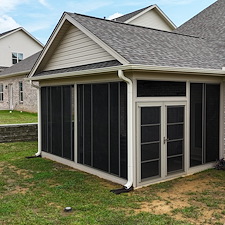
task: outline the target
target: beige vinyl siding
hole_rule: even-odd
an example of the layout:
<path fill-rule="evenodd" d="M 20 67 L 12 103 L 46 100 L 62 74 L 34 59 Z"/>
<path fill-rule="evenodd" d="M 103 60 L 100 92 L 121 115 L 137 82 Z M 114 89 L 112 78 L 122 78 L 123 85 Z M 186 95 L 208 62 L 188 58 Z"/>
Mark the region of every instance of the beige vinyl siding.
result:
<path fill-rule="evenodd" d="M 71 25 L 61 42 L 58 46 L 47 64 L 44 69 L 45 71 L 63 68 L 65 68 L 83 65 L 113 60 L 116 59 L 113 57 L 106 51 L 97 44 L 90 38 L 78 29 L 72 25 Z"/>
<path fill-rule="evenodd" d="M 157 9 L 153 9 L 144 14 L 129 22 L 127 23 L 130 24 L 141 26 L 158 29 L 168 31 L 172 31 L 172 30 L 171 26 L 169 26 L 165 19 L 162 18 L 156 10 Z"/>

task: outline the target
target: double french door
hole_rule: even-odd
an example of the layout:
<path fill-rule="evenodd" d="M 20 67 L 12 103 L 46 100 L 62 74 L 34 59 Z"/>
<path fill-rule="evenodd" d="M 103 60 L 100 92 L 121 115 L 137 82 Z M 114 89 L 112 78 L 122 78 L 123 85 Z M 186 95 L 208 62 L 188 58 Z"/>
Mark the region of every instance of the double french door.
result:
<path fill-rule="evenodd" d="M 138 142 L 137 156 L 138 162 L 138 181 L 139 183 L 155 179 L 162 179 L 174 174 L 185 172 L 185 136 L 186 106 L 185 102 L 161 102 L 159 103 L 142 103 L 138 104 Z"/>

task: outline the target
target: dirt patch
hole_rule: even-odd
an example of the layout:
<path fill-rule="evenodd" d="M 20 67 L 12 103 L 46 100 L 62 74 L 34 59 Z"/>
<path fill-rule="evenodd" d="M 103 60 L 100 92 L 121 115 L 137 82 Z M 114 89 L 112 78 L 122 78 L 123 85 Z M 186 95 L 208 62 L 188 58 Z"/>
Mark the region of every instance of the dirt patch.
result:
<path fill-rule="evenodd" d="M 24 169 L 20 169 L 15 166 L 11 165 L 9 165 L 8 168 L 12 170 L 11 171 L 15 172 L 16 174 L 20 176 L 24 179 L 34 178 L 33 177 L 30 173 L 28 173 L 30 172 Z"/>
<path fill-rule="evenodd" d="M 207 207 L 203 202 L 195 200 L 196 199 L 192 197 L 198 196 L 198 194 L 202 196 L 202 193 L 212 190 L 212 193 L 216 193 L 217 189 L 221 191 L 221 187 L 217 187 L 213 186 L 213 183 L 219 181 L 215 178 L 209 178 L 208 176 L 202 177 L 199 175 L 195 175 L 188 177 L 184 178 L 178 181 L 171 187 L 164 189 L 163 188 L 156 191 L 153 187 L 154 195 L 157 199 L 150 202 L 142 202 L 139 209 L 135 209 L 135 213 L 146 212 L 159 215 L 166 214 L 170 216 L 176 220 L 186 221 L 193 224 L 225 224 L 225 204 L 222 200 L 218 205 L 220 207 Z M 225 189 L 223 186 L 224 194 L 225 196 Z M 209 197 L 213 199 L 214 195 Z M 203 195 L 203 197 L 208 197 Z"/>

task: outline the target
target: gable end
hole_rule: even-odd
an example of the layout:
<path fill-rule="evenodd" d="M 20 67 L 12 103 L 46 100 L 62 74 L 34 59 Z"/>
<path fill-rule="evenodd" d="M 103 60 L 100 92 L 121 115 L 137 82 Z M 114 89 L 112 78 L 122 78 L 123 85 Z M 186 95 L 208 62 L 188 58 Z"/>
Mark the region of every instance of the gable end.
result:
<path fill-rule="evenodd" d="M 60 42 L 45 66 L 43 69 L 43 71 L 55 70 L 58 69 L 84 65 L 102 62 L 115 60 L 116 59 L 106 51 L 85 34 L 73 25 L 71 24 Z"/>

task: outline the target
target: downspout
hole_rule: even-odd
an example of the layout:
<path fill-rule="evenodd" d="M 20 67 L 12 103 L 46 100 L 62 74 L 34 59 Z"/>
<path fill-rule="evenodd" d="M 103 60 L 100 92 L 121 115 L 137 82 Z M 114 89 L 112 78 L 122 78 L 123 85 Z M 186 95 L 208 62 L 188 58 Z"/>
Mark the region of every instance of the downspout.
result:
<path fill-rule="evenodd" d="M 133 98 L 132 100 L 133 85 L 132 81 L 128 78 L 124 76 L 124 74 L 122 70 L 118 70 L 118 77 L 127 83 L 127 121 L 128 139 L 128 152 L 127 150 L 128 157 L 127 155 L 128 163 L 128 179 L 126 184 L 124 185 L 125 189 L 130 190 L 128 189 L 133 189 L 133 162 L 134 164 L 133 155 L 133 134 L 132 136 L 133 128 Z"/>
<path fill-rule="evenodd" d="M 38 110 L 38 151 L 35 155 L 36 157 L 40 157 L 41 155 L 41 91 L 40 86 L 33 84 L 32 80 L 30 80 L 30 83 L 32 87 L 37 88 L 37 92 L 38 92 L 37 96 Z"/>

